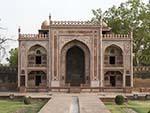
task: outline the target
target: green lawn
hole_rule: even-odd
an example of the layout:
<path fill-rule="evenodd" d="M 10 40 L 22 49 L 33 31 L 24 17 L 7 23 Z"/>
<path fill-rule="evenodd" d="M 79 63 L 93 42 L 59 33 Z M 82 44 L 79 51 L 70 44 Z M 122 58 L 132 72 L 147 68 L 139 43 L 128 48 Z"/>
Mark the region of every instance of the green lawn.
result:
<path fill-rule="evenodd" d="M 26 105 L 22 102 L 24 101 L 19 101 L 15 100 L 11 101 L 12 100 L 0 100 L 0 113 L 15 113 L 16 111 L 20 111 L 22 113 L 37 113 L 46 102 L 46 101 L 33 100 L 30 102 L 33 102 L 29 105 Z"/>
<path fill-rule="evenodd" d="M 105 104 L 107 107 L 111 112 L 112 113 L 125 113 L 123 110 L 123 108 L 127 107 L 132 109 L 136 111 L 138 113 L 147 113 L 150 109 L 150 101 L 130 101 L 126 104 L 122 105 L 116 105 L 115 103 L 111 102 L 106 102 Z"/>

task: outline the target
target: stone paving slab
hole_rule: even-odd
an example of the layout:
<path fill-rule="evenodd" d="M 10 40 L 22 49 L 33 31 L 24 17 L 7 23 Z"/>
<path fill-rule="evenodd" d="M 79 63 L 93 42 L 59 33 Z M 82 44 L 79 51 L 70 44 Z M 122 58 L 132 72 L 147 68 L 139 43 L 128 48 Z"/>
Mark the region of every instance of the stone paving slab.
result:
<path fill-rule="evenodd" d="M 52 97 L 52 99 L 50 99 L 46 105 L 38 112 L 40 113 L 69 113 L 71 102 L 72 98 L 69 96 L 59 96 L 61 95 Z"/>
<path fill-rule="evenodd" d="M 90 95 L 88 96 L 79 96 L 79 101 L 80 109 L 80 113 L 110 113 L 110 112 L 106 107 L 104 104 L 97 96 Z"/>

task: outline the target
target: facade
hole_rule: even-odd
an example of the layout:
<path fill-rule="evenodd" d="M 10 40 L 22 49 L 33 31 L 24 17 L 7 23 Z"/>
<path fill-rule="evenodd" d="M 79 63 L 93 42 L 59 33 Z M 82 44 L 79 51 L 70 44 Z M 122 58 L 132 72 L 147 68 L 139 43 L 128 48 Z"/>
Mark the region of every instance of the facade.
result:
<path fill-rule="evenodd" d="M 20 29 L 19 30 L 19 54 L 18 77 L 18 86 L 21 91 L 42 91 L 46 90 L 57 91 L 67 91 L 71 88 L 76 87 L 76 88 L 88 91 L 94 89 L 96 91 L 100 91 L 107 88 L 111 89 L 116 88 L 129 88 L 133 87 L 133 83 L 132 46 L 132 32 L 126 35 L 115 34 L 111 32 L 111 28 L 107 26 L 107 24 L 101 21 L 101 24 L 93 23 L 86 21 L 52 21 L 50 16 L 48 21 L 44 21 L 41 26 L 41 28 L 37 34 L 21 34 Z"/>

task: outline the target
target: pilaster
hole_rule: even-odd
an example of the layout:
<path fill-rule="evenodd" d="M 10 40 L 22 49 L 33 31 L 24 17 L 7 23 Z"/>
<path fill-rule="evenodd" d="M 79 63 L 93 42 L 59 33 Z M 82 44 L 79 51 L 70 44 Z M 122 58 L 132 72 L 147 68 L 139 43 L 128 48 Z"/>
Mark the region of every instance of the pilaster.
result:
<path fill-rule="evenodd" d="M 103 38 L 102 31 L 102 20 L 101 18 L 100 27 L 99 33 L 100 41 L 100 86 L 103 87 L 104 86 L 104 82 L 103 84 L 104 81 L 104 77 L 103 68 L 103 51 L 102 38 Z"/>
<path fill-rule="evenodd" d="M 126 87 L 126 75 L 125 70 L 124 68 L 123 75 L 123 87 Z"/>
<path fill-rule="evenodd" d="M 20 41 L 19 41 L 18 54 L 18 89 L 20 86 L 20 77 L 21 65 L 21 60 L 20 47 Z M 20 28 L 18 29 L 19 33 L 18 36 L 18 40 L 20 37 L 20 29 L 19 31 Z"/>
<path fill-rule="evenodd" d="M 52 70 L 52 66 L 51 63 L 52 65 L 51 60 L 52 62 L 51 58 L 52 60 L 51 53 L 51 15 L 49 15 L 49 30 L 48 34 L 49 32 L 48 37 L 48 42 L 49 40 L 48 45 L 47 54 L 48 52 L 47 59 L 48 60 L 47 65 L 48 69 L 47 70 L 47 87 L 50 87 L 51 85 L 52 72 L 51 74 Z"/>
<path fill-rule="evenodd" d="M 131 29 L 130 36 L 131 41 L 130 44 L 131 42 L 130 47 L 131 45 L 130 49 L 132 50 L 130 50 L 131 54 L 130 52 L 131 64 L 130 63 L 131 71 L 131 87 L 133 87 L 133 29 Z"/>

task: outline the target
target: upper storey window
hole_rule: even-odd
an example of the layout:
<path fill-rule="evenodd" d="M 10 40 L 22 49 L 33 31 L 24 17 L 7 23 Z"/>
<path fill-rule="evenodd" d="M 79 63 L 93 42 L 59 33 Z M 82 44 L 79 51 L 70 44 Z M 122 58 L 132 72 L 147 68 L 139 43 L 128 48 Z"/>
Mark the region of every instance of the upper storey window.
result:
<path fill-rule="evenodd" d="M 42 55 L 40 50 L 38 50 L 36 51 L 35 60 L 36 64 L 41 64 L 42 62 Z"/>
<path fill-rule="evenodd" d="M 33 46 L 29 49 L 28 54 L 28 66 L 30 67 L 45 66 L 46 66 L 47 58 L 47 53 L 45 48 L 39 45 L 34 45 L 36 46 Z"/>
<path fill-rule="evenodd" d="M 113 66 L 111 65 L 116 66 L 122 66 L 123 64 L 123 53 L 121 48 L 115 45 L 110 45 L 112 46 L 107 47 L 105 51 L 104 62 L 105 66 Z"/>
<path fill-rule="evenodd" d="M 115 64 L 115 62 L 116 64 L 115 59 L 116 61 L 115 56 L 109 56 L 109 64 Z"/>

